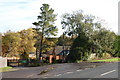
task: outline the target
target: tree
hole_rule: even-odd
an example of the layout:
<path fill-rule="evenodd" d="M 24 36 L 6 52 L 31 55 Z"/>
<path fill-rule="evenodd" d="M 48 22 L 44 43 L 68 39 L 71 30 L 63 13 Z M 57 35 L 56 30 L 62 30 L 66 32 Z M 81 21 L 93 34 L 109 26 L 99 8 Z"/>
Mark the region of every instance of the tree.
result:
<path fill-rule="evenodd" d="M 70 58 L 74 60 L 72 61 L 82 60 L 92 53 L 97 53 L 98 57 L 102 57 L 103 53 L 108 53 L 112 55 L 114 52 L 113 48 L 113 44 L 115 40 L 115 33 L 110 31 L 111 30 L 108 30 L 104 28 L 102 28 L 102 23 L 95 18 L 95 16 L 89 15 L 84 15 L 81 11 L 77 11 L 71 14 L 68 14 L 68 13 L 63 16 L 62 21 L 62 26 L 66 35 L 71 36 L 71 38 L 73 42 L 71 46 L 71 50 L 69 55 L 68 58 L 70 57 Z M 85 47 L 83 46 L 87 46 L 85 51 L 84 47 L 85 49 Z M 75 37 L 73 39 L 73 36 L 77 36 Z M 84 53 L 84 57 L 83 55 Z M 82 45 L 83 44 L 85 45 Z"/>
<path fill-rule="evenodd" d="M 73 56 L 76 56 L 76 60 L 75 58 L 74 60 L 75 61 L 77 61 L 77 59 L 79 60 L 83 60 L 83 59 L 84 58 L 86 57 L 87 59 L 87 57 L 91 52 L 92 50 L 93 52 L 93 47 L 95 50 L 96 44 L 95 46 L 93 39 L 92 41 L 92 37 L 94 34 L 94 29 L 97 29 L 98 28 L 98 24 L 95 22 L 94 21 L 95 17 L 91 15 L 85 15 L 81 12 L 83 11 L 77 11 L 75 12 L 71 13 L 73 14 L 65 14 L 63 17 L 62 22 L 61 22 L 63 26 L 62 26 L 65 31 L 69 37 L 70 35 L 71 37 L 71 41 L 73 41 L 72 46 L 71 44 L 71 49 L 70 53 L 68 57 L 68 59 L 70 55 L 72 59 L 72 55 Z M 80 50 L 85 48 L 84 47 L 84 46 L 87 45 L 86 50 Z M 82 59 L 82 56 L 81 54 L 80 55 L 79 53 L 80 53 L 84 54 L 84 55 Z M 82 43 L 85 44 L 86 45 L 82 45 L 81 45 Z M 75 54 L 74 51 L 77 51 Z M 85 42 L 83 41 L 86 40 Z M 73 57 L 74 59 L 75 57 Z M 78 55 L 79 54 L 79 57 Z"/>
<path fill-rule="evenodd" d="M 40 57 L 41 57 L 43 46 L 43 39 L 47 36 L 52 36 L 50 35 L 56 36 L 56 34 L 58 30 L 56 26 L 54 26 L 54 22 L 56 21 L 56 16 L 58 15 L 54 14 L 54 10 L 51 8 L 50 8 L 49 4 L 43 4 L 41 8 L 40 9 L 41 11 L 39 16 L 37 16 L 38 22 L 35 22 L 32 24 L 36 26 L 36 30 L 38 34 L 39 33 L 41 32 L 40 43 L 40 49 L 39 59 L 42 59 Z"/>
<path fill-rule="evenodd" d="M 3 52 L 2 56 L 19 56 L 19 50 L 18 49 L 20 45 L 21 37 L 20 39 L 20 34 L 18 33 L 13 32 L 9 31 L 10 32 L 5 33 L 3 37 L 2 35 L 2 54 Z"/>
<path fill-rule="evenodd" d="M 34 46 L 35 45 L 35 40 L 34 37 L 36 34 L 35 34 L 35 31 L 32 28 L 30 28 L 26 30 L 23 30 L 19 32 L 20 33 L 20 38 L 21 38 L 20 45 L 19 49 L 18 49 L 21 54 L 25 54 L 25 55 L 28 54 L 29 52 L 35 52 L 35 49 L 37 49 Z M 26 53 L 26 54 L 25 53 Z"/>
<path fill-rule="evenodd" d="M 55 47 L 58 40 L 56 39 L 58 38 L 54 38 L 46 37 L 46 38 L 43 42 L 43 51 L 46 52 L 51 50 L 52 48 L 53 50 L 54 45 Z"/>
<path fill-rule="evenodd" d="M 33 29 L 29 28 L 30 29 L 19 31 L 21 32 L 12 32 L 10 31 L 6 33 L 2 36 L 2 54 L 3 52 L 2 56 L 15 56 L 20 57 L 20 55 L 25 53 L 28 54 L 30 52 L 34 52 L 35 50 L 35 46 L 34 48 L 35 41 L 33 37 L 37 34 L 35 34 Z"/>
<path fill-rule="evenodd" d="M 116 39 L 114 43 L 114 52 L 113 56 L 116 57 L 120 57 L 120 35 L 116 35 Z"/>
<path fill-rule="evenodd" d="M 70 54 L 68 56 L 68 61 L 73 62 L 77 62 L 77 60 L 83 60 L 83 58 L 87 56 L 86 55 L 84 56 L 84 55 L 87 50 L 88 41 L 86 37 L 85 38 L 85 34 L 79 34 L 79 35 L 74 41 L 72 45 L 70 50 Z"/>
<path fill-rule="evenodd" d="M 98 54 L 98 56 L 102 57 L 102 54 L 105 53 L 109 53 L 110 55 L 114 54 L 114 45 L 113 47 L 114 43 L 114 42 L 116 38 L 116 34 L 115 33 L 105 29 L 106 28 L 102 28 L 97 32 L 96 33 L 92 38 L 94 40 L 94 44 L 98 45 L 99 49 L 95 49 L 100 52 L 101 49 L 101 53 Z"/>
<path fill-rule="evenodd" d="M 77 31 L 78 27 L 80 27 L 84 17 L 83 16 L 83 15 L 81 10 L 77 11 L 72 13 L 74 14 L 69 14 L 67 13 L 62 16 L 62 22 L 61 20 L 62 27 L 65 31 L 63 32 L 66 33 L 69 37 L 70 35 L 72 39 L 73 37 L 73 36 L 78 34 Z M 79 22 L 79 26 L 78 24 Z"/>
<path fill-rule="evenodd" d="M 2 33 L 0 33 L 0 56 L 2 56 Z"/>
<path fill-rule="evenodd" d="M 78 33 L 84 32 L 87 37 L 91 38 L 94 34 L 94 29 L 98 29 L 98 25 L 100 25 L 96 22 L 94 22 L 95 18 L 94 16 L 90 15 L 85 15 L 81 12 L 83 11 L 81 10 L 77 11 L 72 13 L 73 14 L 68 14 L 68 13 L 63 15 L 62 21 L 61 22 L 63 30 L 64 28 L 64 33 L 66 33 L 66 35 L 71 36 L 71 41 L 72 41 L 80 34 Z"/>
<path fill-rule="evenodd" d="M 73 42 L 69 36 L 64 35 L 64 37 L 63 37 L 63 35 L 62 35 L 58 38 L 57 44 L 58 46 L 63 46 L 64 44 L 65 46 L 71 46 L 72 43 Z M 63 39 L 63 38 L 65 38 Z M 64 41 L 63 41 L 64 40 Z"/>

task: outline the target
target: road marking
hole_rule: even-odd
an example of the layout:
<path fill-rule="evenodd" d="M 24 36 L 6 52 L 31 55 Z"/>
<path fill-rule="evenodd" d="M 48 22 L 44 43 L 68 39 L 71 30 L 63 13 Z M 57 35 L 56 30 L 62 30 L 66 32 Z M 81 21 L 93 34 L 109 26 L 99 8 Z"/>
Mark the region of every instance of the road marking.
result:
<path fill-rule="evenodd" d="M 59 76 L 63 74 L 57 74 L 59 75 L 55 75 L 55 76 Z"/>
<path fill-rule="evenodd" d="M 47 77 L 42 77 L 45 78 L 49 78 Z"/>
<path fill-rule="evenodd" d="M 89 68 L 85 68 L 85 70 L 91 69 Z"/>
<path fill-rule="evenodd" d="M 74 72 L 66 72 L 66 74 L 69 74 Z"/>
<path fill-rule="evenodd" d="M 113 70 L 102 74 L 100 75 L 103 76 L 105 75 L 113 72 L 117 70 Z"/>
<path fill-rule="evenodd" d="M 34 75 L 32 74 L 30 75 L 28 75 L 27 78 L 32 77 Z"/>
<path fill-rule="evenodd" d="M 81 70 L 75 70 L 78 71 L 83 71 Z"/>

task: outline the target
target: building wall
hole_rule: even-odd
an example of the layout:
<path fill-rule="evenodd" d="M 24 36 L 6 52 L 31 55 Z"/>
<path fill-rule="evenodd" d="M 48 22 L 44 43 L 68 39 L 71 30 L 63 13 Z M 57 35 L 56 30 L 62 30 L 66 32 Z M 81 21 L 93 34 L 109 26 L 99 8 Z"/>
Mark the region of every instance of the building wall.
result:
<path fill-rule="evenodd" d="M 56 56 L 56 60 L 59 60 L 60 58 L 60 56 Z"/>
<path fill-rule="evenodd" d="M 0 56 L 0 68 L 5 67 L 7 67 L 7 58 L 4 58 Z"/>
<path fill-rule="evenodd" d="M 34 54 L 29 54 L 29 58 L 33 58 L 32 59 L 36 58 L 36 55 Z"/>
<path fill-rule="evenodd" d="M 52 55 L 50 55 L 49 58 L 49 63 L 52 63 L 53 62 L 52 59 L 53 58 L 55 57 Z M 60 56 L 56 56 L 55 58 L 57 59 L 54 60 L 59 60 L 60 58 Z"/>
<path fill-rule="evenodd" d="M 50 55 L 49 58 L 49 63 L 53 63 L 52 62 L 53 55 Z"/>

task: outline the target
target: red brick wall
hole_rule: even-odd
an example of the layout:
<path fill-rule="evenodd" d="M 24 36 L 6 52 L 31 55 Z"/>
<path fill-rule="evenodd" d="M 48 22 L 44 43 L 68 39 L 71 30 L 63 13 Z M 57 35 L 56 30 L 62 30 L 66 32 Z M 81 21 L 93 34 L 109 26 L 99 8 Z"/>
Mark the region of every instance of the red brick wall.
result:
<path fill-rule="evenodd" d="M 52 62 L 53 55 L 50 55 L 49 58 L 49 63 L 53 63 Z"/>
<path fill-rule="evenodd" d="M 56 60 L 59 60 L 60 58 L 60 56 L 56 56 Z"/>
<path fill-rule="evenodd" d="M 49 63 L 52 63 L 52 59 L 54 56 L 53 55 L 49 55 Z M 63 59 L 63 56 L 61 55 L 57 56 L 56 55 L 56 60 Z"/>

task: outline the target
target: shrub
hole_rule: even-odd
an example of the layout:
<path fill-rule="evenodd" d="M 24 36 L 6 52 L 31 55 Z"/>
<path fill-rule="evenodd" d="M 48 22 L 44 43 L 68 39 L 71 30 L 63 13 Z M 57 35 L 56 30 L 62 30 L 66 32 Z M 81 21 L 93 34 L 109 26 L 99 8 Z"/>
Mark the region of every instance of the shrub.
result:
<path fill-rule="evenodd" d="M 107 58 L 111 58 L 111 55 L 108 53 L 103 53 L 102 58 L 106 59 Z"/>
<path fill-rule="evenodd" d="M 55 63 L 62 63 L 62 59 L 58 59 L 60 60 L 56 60 Z"/>

